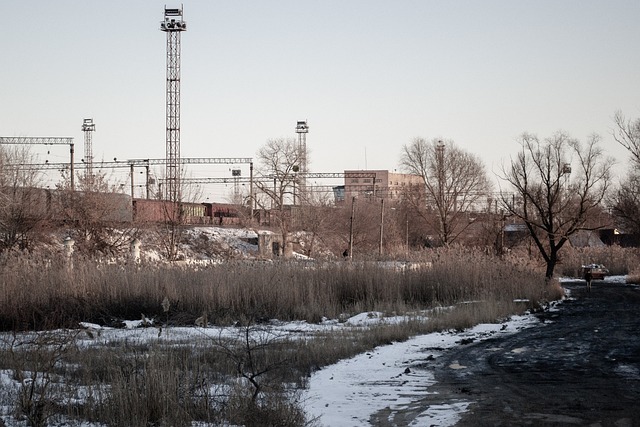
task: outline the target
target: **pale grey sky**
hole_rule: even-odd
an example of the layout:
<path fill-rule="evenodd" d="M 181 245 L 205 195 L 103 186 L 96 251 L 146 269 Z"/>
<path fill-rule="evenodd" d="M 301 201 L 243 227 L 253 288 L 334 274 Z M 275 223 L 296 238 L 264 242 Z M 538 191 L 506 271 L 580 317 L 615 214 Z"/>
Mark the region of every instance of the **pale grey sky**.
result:
<path fill-rule="evenodd" d="M 397 169 L 401 146 L 416 137 L 452 139 L 461 147 L 483 158 L 489 172 L 517 151 L 516 137 L 526 131 L 545 137 L 560 129 L 582 140 L 595 131 L 603 137 L 603 146 L 624 167 L 628 156 L 610 137 L 613 113 L 620 108 L 630 117 L 640 117 L 640 57 L 636 52 L 640 34 L 640 1 L 576 1 L 374 1 L 183 1 L 187 31 L 182 34 L 182 157 L 254 157 L 256 150 L 270 138 L 294 137 L 296 120 L 308 120 L 312 172 L 335 172 L 356 168 Z M 96 124 L 93 149 L 95 159 L 162 158 L 165 154 L 165 83 L 166 35 L 158 29 L 165 6 L 180 6 L 180 2 L 147 1 L 26 0 L 2 2 L 3 28 L 0 47 L 3 56 L 0 77 L 0 136 L 74 136 L 81 157 L 83 117 L 93 117 Z M 67 148 L 49 146 L 40 152 L 50 161 L 68 161 Z M 231 176 L 227 165 L 194 174 Z"/>

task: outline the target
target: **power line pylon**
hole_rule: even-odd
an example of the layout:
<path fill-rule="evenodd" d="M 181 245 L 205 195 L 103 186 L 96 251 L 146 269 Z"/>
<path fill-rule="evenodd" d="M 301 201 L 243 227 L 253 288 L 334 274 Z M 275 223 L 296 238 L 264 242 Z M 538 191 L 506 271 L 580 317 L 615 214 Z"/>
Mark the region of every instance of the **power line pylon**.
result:
<path fill-rule="evenodd" d="M 186 30 L 186 24 L 183 20 L 183 8 L 169 8 L 165 7 L 164 16 L 160 29 L 167 34 L 166 87 L 166 157 L 167 161 L 166 168 L 166 199 L 172 202 L 179 202 L 181 198 L 180 183 L 180 55 L 181 51 L 180 44 L 180 33 Z"/>
<path fill-rule="evenodd" d="M 298 135 L 298 159 L 299 163 L 298 176 L 297 174 L 299 200 L 303 203 L 306 199 L 306 175 L 308 172 L 307 157 L 308 155 L 306 141 L 306 134 L 308 133 L 309 129 L 306 121 L 298 121 L 296 127 L 296 132 Z"/>
<path fill-rule="evenodd" d="M 92 142 L 92 134 L 95 130 L 95 125 L 92 118 L 84 118 L 83 121 L 82 130 L 84 133 L 84 155 L 85 173 L 85 177 L 88 182 L 92 181 L 93 173 L 93 165 Z"/>

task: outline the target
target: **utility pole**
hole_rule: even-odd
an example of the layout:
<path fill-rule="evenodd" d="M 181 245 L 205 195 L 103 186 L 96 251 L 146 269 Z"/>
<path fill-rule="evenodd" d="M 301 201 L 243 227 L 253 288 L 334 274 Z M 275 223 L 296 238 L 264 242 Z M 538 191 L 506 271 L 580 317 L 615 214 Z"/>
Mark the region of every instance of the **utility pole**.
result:
<path fill-rule="evenodd" d="M 145 179 L 146 185 L 145 184 L 146 189 L 146 199 L 149 199 L 150 193 L 149 194 L 150 178 L 150 167 L 147 163 L 147 165 L 145 165 L 146 173 L 146 181 Z"/>
<path fill-rule="evenodd" d="M 383 254 L 383 243 L 384 223 L 384 199 L 381 199 L 381 207 L 380 226 L 379 251 L 379 255 L 382 256 Z"/>
<path fill-rule="evenodd" d="M 353 246 L 354 228 L 355 206 L 356 198 L 354 195 L 352 198 L 352 205 L 350 221 L 349 243 L 348 256 L 349 254 L 349 260 L 353 260 Z"/>
<path fill-rule="evenodd" d="M 132 200 L 134 197 L 134 166 L 133 162 L 130 166 L 130 179 L 131 195 Z"/>
<path fill-rule="evenodd" d="M 406 235 L 405 233 L 406 241 L 405 240 L 406 247 L 406 255 L 408 259 L 409 249 L 409 220 L 408 211 L 405 206 L 405 217 Z"/>
<path fill-rule="evenodd" d="M 250 165 L 250 221 L 253 222 L 254 217 L 255 201 L 254 197 L 253 180 L 253 163 L 251 160 Z"/>

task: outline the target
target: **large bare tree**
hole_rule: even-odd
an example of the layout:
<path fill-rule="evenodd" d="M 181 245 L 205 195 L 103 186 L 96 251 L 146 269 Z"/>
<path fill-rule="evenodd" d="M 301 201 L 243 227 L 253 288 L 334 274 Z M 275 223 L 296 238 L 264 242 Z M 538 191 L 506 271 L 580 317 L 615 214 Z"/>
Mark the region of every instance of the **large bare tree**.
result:
<path fill-rule="evenodd" d="M 413 193 L 424 196 L 410 198 L 422 214 L 425 220 L 437 230 L 440 245 L 448 245 L 454 242 L 469 226 L 468 213 L 477 207 L 479 202 L 485 199 L 491 188 L 484 166 L 480 159 L 474 155 L 463 150 L 450 141 L 445 142 L 435 139 L 428 141 L 422 138 L 417 138 L 403 147 L 400 164 L 402 168 L 409 173 L 422 176 L 424 186 L 424 192 Z M 417 206 L 417 201 L 425 206 Z"/>
<path fill-rule="evenodd" d="M 297 141 L 292 138 L 271 139 L 258 150 L 257 157 L 258 168 L 255 184 L 261 194 L 256 197 L 256 202 L 262 209 L 270 209 L 270 216 L 276 223 L 282 233 L 284 256 L 289 258 L 294 253 L 290 236 L 291 218 L 291 207 L 296 189 L 297 175 L 301 159 L 300 151 L 297 146 Z"/>
<path fill-rule="evenodd" d="M 600 138 L 596 135 L 590 136 L 584 145 L 562 132 L 558 132 L 552 136 L 541 141 L 537 136 L 526 133 L 520 137 L 521 150 L 507 167 L 503 166 L 501 179 L 508 183 L 508 188 L 500 191 L 502 204 L 509 213 L 524 222 L 534 242 L 546 264 L 546 279 L 552 278 L 559 259 L 559 252 L 571 236 L 581 230 L 594 230 L 606 225 L 600 222 L 597 215 L 601 210 L 601 204 L 611 181 L 611 167 L 614 161 L 605 155 L 599 144 Z"/>

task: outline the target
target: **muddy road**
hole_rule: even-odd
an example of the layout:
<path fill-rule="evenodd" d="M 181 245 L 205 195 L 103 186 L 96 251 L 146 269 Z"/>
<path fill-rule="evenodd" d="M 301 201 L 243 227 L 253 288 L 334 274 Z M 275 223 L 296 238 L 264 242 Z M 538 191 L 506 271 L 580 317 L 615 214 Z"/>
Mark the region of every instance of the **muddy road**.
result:
<path fill-rule="evenodd" d="M 429 391 L 438 392 L 428 396 L 419 403 L 422 407 L 458 401 L 472 402 L 456 426 L 555 426 L 576 425 L 599 426 L 640 426 L 640 288 L 636 286 L 595 281 L 591 292 L 587 292 L 583 280 L 565 284 L 572 297 L 550 311 L 538 314 L 542 325 L 522 330 L 518 333 L 459 346 L 442 354 L 435 362 L 434 371 L 437 384 Z M 395 419 L 396 425 L 402 425 L 402 419 Z"/>

